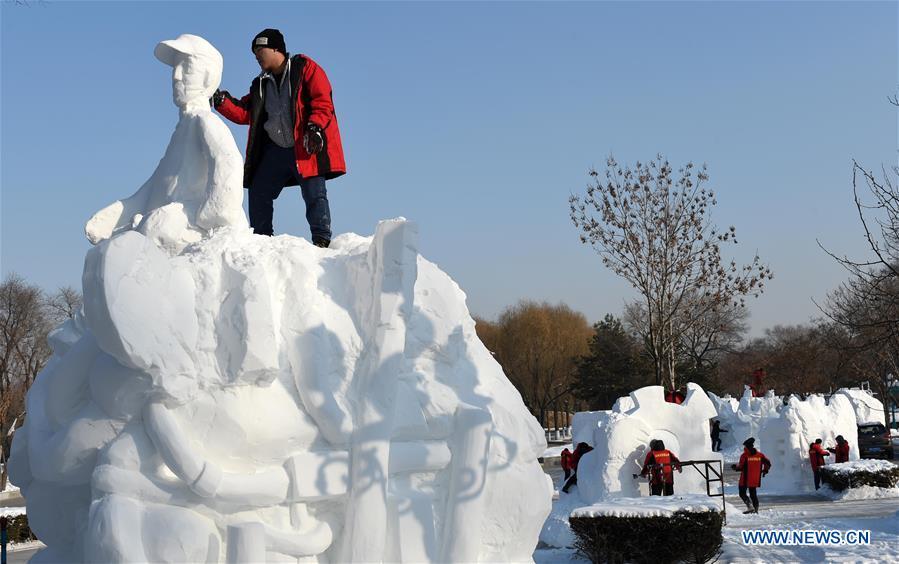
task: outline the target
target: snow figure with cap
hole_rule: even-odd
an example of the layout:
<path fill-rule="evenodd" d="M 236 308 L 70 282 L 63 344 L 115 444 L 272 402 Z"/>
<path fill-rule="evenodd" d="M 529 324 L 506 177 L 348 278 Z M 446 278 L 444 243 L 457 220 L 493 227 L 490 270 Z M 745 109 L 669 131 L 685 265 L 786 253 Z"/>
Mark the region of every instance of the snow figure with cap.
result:
<path fill-rule="evenodd" d="M 188 244 L 195 242 L 212 229 L 227 226 L 247 227 L 242 208 L 242 160 L 234 139 L 224 122 L 211 111 L 208 101 L 221 82 L 223 57 L 206 39 L 186 33 L 174 40 L 161 41 L 156 47 L 154 53 L 157 59 L 172 67 L 173 101 L 180 111 L 179 121 L 163 157 L 149 179 L 129 198 L 117 201 L 97 212 L 86 224 L 86 234 L 91 243 L 96 244 L 122 231 L 136 229 L 175 255 Z"/>
<path fill-rule="evenodd" d="M 87 253 L 82 277 L 84 309 L 50 335 L 53 355 L 28 392 L 26 422 L 14 435 L 9 475 L 25 496 L 30 527 L 47 546 L 34 557 L 34 562 L 462 562 L 529 561 L 551 504 L 552 486 L 536 460 L 546 447 L 544 432 L 477 335 L 461 289 L 447 274 L 418 254 L 417 226 L 401 218 L 379 222 L 372 237 L 341 233 L 324 249 L 295 236 L 261 237 L 247 229 L 241 206 L 241 159 L 229 131 L 210 111 L 206 100 L 221 76 L 221 56 L 201 37 L 185 36 L 157 46 L 156 57 L 173 65 L 174 98 L 182 115 L 166 154 L 151 178 L 135 195 L 97 213 L 86 229 L 96 243 Z"/>

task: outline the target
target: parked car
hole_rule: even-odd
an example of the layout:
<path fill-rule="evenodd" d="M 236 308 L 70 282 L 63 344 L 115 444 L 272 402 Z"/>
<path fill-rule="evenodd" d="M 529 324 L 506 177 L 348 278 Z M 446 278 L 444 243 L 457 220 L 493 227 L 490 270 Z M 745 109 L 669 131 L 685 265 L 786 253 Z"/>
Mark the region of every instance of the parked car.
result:
<path fill-rule="evenodd" d="M 890 432 L 883 424 L 877 423 L 858 424 L 858 445 L 861 458 L 882 458 L 888 460 L 893 460 L 894 452 Z"/>

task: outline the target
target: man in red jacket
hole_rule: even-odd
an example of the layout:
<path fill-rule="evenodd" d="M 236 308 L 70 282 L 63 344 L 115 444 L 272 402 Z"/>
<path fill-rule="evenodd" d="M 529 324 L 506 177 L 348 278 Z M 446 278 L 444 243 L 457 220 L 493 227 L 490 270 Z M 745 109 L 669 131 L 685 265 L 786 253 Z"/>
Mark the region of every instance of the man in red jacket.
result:
<path fill-rule="evenodd" d="M 564 472 L 564 479 L 567 481 L 570 477 L 573 467 L 573 456 L 571 452 L 567 447 L 561 452 L 560 459 L 561 467 Z"/>
<path fill-rule="evenodd" d="M 816 490 L 820 489 L 820 468 L 825 465 L 824 457 L 831 455 L 822 446 L 822 441 L 819 437 L 815 442 L 810 444 L 809 454 L 810 462 L 813 472 L 814 485 Z"/>
<path fill-rule="evenodd" d="M 682 471 L 679 459 L 670 451 L 666 449 L 662 440 L 650 440 L 650 450 L 647 454 L 640 474 L 645 477 L 649 474 L 650 480 L 650 496 L 668 496 L 673 495 L 673 470 Z"/>
<path fill-rule="evenodd" d="M 583 455 L 593 450 L 591 446 L 585 442 L 580 442 L 576 447 L 571 459 L 571 467 L 573 474 L 568 478 L 563 486 L 562 491 L 567 494 L 570 487 L 577 484 L 577 476 L 579 461 Z"/>
<path fill-rule="evenodd" d="M 767 474 L 771 467 L 771 462 L 765 455 L 754 448 L 754 438 L 750 437 L 743 443 L 744 449 L 738 464 L 731 465 L 733 469 L 740 472 L 738 487 L 739 495 L 746 505 L 748 510 L 743 513 L 758 513 L 759 502 L 757 495 L 757 488 L 760 487 L 761 477 Z M 747 498 L 747 489 L 749 494 Z"/>
<path fill-rule="evenodd" d="M 828 451 L 835 454 L 835 462 L 838 463 L 849 462 L 849 453 L 850 449 L 849 444 L 842 435 L 837 435 L 835 439 L 837 444 L 836 448 L 827 448 Z"/>
<path fill-rule="evenodd" d="M 249 214 L 254 233 L 271 236 L 273 232 L 273 202 L 285 186 L 300 185 L 314 245 L 328 247 L 331 237 L 331 221 L 325 181 L 345 174 L 346 169 L 330 83 L 323 69 L 305 55 L 289 56 L 282 34 L 277 29 L 265 29 L 254 37 L 251 48 L 263 72 L 252 81 L 249 94 L 238 100 L 225 91 L 216 91 L 211 103 L 223 116 L 236 123 L 249 125 L 243 183 L 249 190 Z"/>

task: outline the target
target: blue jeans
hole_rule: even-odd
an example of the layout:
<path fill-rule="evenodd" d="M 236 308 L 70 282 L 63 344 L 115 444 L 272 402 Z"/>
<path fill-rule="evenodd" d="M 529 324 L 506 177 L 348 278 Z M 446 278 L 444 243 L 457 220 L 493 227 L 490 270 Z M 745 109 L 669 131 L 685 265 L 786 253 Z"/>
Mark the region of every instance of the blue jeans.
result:
<path fill-rule="evenodd" d="M 293 148 L 282 148 L 268 141 L 265 147 L 261 161 L 255 173 L 249 189 L 249 208 L 250 224 L 256 234 L 273 235 L 273 202 L 280 194 L 284 186 L 292 181 L 299 183 L 306 206 L 306 218 L 309 224 L 313 240 L 318 239 L 330 241 L 331 237 L 329 204 L 324 176 L 304 178 L 300 177 L 296 164 Z"/>

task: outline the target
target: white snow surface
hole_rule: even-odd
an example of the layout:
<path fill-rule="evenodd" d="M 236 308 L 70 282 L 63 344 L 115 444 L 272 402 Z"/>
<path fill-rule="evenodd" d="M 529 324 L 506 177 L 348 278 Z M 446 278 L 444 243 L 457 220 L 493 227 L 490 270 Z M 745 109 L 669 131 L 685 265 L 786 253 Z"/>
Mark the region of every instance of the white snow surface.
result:
<path fill-rule="evenodd" d="M 578 508 L 571 512 L 570 517 L 594 517 L 603 516 L 626 517 L 655 517 L 659 516 L 668 517 L 677 512 L 701 513 L 722 510 L 720 498 L 712 498 L 704 494 L 688 494 L 690 495 L 656 496 L 610 500 Z"/>
<path fill-rule="evenodd" d="M 0 517 L 7 517 L 12 518 L 21 515 L 25 515 L 27 511 L 26 507 L 0 507 Z"/>
<path fill-rule="evenodd" d="M 241 210 L 240 157 L 224 125 L 208 111 L 207 96 L 221 72 L 202 41 L 185 36 L 157 47 L 157 58 L 175 66 L 174 97 L 190 127 L 186 136 L 175 133 L 157 172 L 135 196 L 92 218 L 86 231 L 97 244 L 87 255 L 83 275 L 84 310 L 50 334 L 53 355 L 28 392 L 26 424 L 15 433 L 10 464 L 11 476 L 24 495 L 32 529 L 47 546 L 34 562 L 127 561 L 253 562 L 298 560 L 324 562 L 529 561 L 551 504 L 552 487 L 536 460 L 547 449 L 543 431 L 476 333 L 462 291 L 450 277 L 418 254 L 416 226 L 402 218 L 381 222 L 372 237 L 339 234 L 325 250 L 293 236 L 266 237 L 250 234 Z"/>
<path fill-rule="evenodd" d="M 838 501 L 846 501 L 867 500 L 889 498 L 899 498 L 899 487 L 885 488 L 864 485 L 857 487 L 853 487 L 837 492 L 824 485 L 816 494 Z"/>
<path fill-rule="evenodd" d="M 846 473 L 848 474 L 865 471 L 869 472 L 890 471 L 898 466 L 894 463 L 886 460 L 872 459 L 864 459 L 842 463 L 827 464 L 827 468 L 838 473 Z"/>
<path fill-rule="evenodd" d="M 835 393 L 845 396 L 851 403 L 856 414 L 857 425 L 876 422 L 885 425 L 885 415 L 883 403 L 875 397 L 868 391 L 856 388 L 841 388 Z"/>

